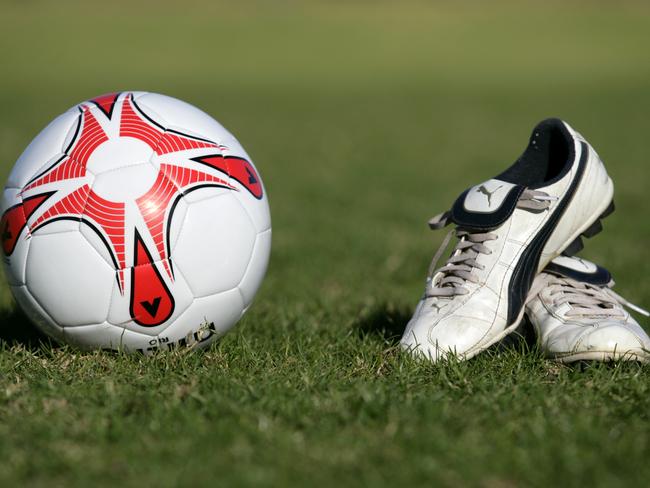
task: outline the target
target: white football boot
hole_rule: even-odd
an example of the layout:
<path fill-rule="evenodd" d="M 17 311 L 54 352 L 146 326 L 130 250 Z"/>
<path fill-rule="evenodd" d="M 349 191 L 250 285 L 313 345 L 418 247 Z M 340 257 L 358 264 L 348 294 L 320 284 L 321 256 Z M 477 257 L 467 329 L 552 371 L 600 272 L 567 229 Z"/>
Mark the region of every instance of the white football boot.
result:
<path fill-rule="evenodd" d="M 461 359 L 467 359 L 486 349 L 516 329 L 523 317 L 525 304 L 533 279 L 554 258 L 563 252 L 574 253 L 581 248 L 580 235 L 591 236 L 601 229 L 599 219 L 612 210 L 613 184 L 597 154 L 584 138 L 561 120 L 549 119 L 541 122 L 533 131 L 527 149 L 511 167 L 496 177 L 463 192 L 449 211 L 435 217 L 428 223 L 433 230 L 452 223 L 456 225 L 455 235 L 459 240 L 446 263 L 435 271 L 437 261 L 451 238 L 451 231 L 433 259 L 425 292 L 404 332 L 401 343 L 405 349 L 434 361 L 451 354 Z"/>
<path fill-rule="evenodd" d="M 536 279 L 531 290 L 533 297 L 526 306 L 526 313 L 536 332 L 539 345 L 547 357 L 563 362 L 582 360 L 610 361 L 615 360 L 634 360 L 646 362 L 650 359 L 650 337 L 623 307 L 624 305 L 648 317 L 648 312 L 629 303 L 613 291 L 614 282 L 608 270 L 582 259 L 562 256 L 552 261 Z"/>

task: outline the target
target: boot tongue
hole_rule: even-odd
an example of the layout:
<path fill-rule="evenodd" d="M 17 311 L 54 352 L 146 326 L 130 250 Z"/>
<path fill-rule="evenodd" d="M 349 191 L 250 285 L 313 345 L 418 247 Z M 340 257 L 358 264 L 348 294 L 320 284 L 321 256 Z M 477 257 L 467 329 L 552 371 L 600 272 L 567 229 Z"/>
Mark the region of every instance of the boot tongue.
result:
<path fill-rule="evenodd" d="M 498 228 L 511 216 L 525 187 L 496 179 L 491 179 L 485 182 L 470 188 L 461 194 L 452 207 L 451 212 L 451 220 L 459 226 L 472 229 L 487 230 Z"/>
<path fill-rule="evenodd" d="M 575 257 L 560 256 L 552 260 L 543 271 L 552 274 L 562 277 L 575 279 L 577 281 L 583 282 L 597 286 L 606 286 L 613 280 L 610 272 L 604 268 L 584 259 Z"/>

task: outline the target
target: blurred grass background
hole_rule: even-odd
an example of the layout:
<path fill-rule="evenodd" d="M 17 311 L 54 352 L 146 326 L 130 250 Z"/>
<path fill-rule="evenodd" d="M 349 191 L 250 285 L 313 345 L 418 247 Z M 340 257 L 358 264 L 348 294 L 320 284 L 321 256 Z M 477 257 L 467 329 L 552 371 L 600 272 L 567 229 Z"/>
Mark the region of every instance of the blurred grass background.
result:
<path fill-rule="evenodd" d="M 614 180 L 617 209 L 582 254 L 613 270 L 619 292 L 633 302 L 650 305 L 648 238 L 650 63 L 650 4 L 641 1 L 461 2 L 388 1 L 106 2 L 0 1 L 0 176 L 5 177 L 25 145 L 54 117 L 77 102 L 114 90 L 144 90 L 164 93 L 193 103 L 215 117 L 238 137 L 259 168 L 270 196 L 274 233 L 271 266 L 255 306 L 231 335 L 197 362 L 177 357 L 147 362 L 104 355 L 77 355 L 67 350 L 4 345 L 0 360 L 6 392 L 26 381 L 34 386 L 0 397 L 0 449 L 10 460 L 0 471 L 0 481 L 42 483 L 155 480 L 164 485 L 183 484 L 184 462 L 194 467 L 188 480 L 204 485 L 220 477 L 233 483 L 327 482 L 476 484 L 502 486 L 586 480 L 599 484 L 647 480 L 648 468 L 636 464 L 648 453 L 647 368 L 598 369 L 581 373 L 519 354 L 486 357 L 451 369 L 417 366 L 395 351 L 389 334 L 371 332 L 380 329 L 399 330 L 420 295 L 428 262 L 440 238 L 427 232 L 426 218 L 446 209 L 460 191 L 495 174 L 519 156 L 535 123 L 549 115 L 564 118 L 594 144 Z M 156 405 L 152 422 L 179 424 L 168 437 L 149 423 L 141 440 L 125 427 L 140 425 L 141 406 Z M 132 452 L 152 453 L 153 464 L 113 472 L 102 456 L 147 464 Z M 231 405 L 206 425 L 206 402 L 173 403 L 194 393 L 211 405 Z M 108 390 L 90 387 L 93 381 L 113 383 L 115 410 L 101 400 Z M 117 411 L 123 423 L 110 437 L 103 422 Z M 273 439 L 259 426 L 278 420 Z M 70 429 L 77 434 L 59 451 L 59 441 Z M 506 387 L 524 384 L 517 401 Z M 82 395 L 86 411 L 75 408 L 74 399 Z M 199 469 L 199 461 L 229 473 Z M 4 289 L 5 309 L 13 307 Z M 266 396 L 251 394 L 258 387 Z"/>

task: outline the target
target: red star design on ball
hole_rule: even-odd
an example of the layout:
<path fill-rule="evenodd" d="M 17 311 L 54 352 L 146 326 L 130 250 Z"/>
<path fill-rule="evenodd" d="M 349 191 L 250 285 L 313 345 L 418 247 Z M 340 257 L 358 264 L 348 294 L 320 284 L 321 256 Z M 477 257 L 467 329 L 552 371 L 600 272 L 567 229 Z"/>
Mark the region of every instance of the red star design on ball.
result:
<path fill-rule="evenodd" d="M 135 322 L 144 326 L 159 326 L 172 315 L 175 301 L 156 263 L 160 263 L 170 282 L 174 280 L 169 234 L 172 214 L 179 200 L 192 191 L 209 186 L 239 191 L 230 181 L 237 182 L 256 199 L 262 198 L 262 187 L 255 169 L 246 159 L 222 154 L 226 147 L 212 141 L 164 127 L 139 106 L 133 94 L 112 93 L 98 97 L 79 106 L 80 113 L 72 139 L 60 158 L 29 181 L 20 192 L 21 202 L 5 211 L 1 222 L 3 250 L 6 256 L 11 255 L 23 230 L 27 227 L 26 236 L 53 222 L 61 220 L 76 220 L 92 229 L 101 239 L 108 250 L 116 270 L 116 278 L 121 294 L 125 293 L 125 270 L 131 266 L 130 315 Z M 129 138 L 145 143 L 158 158 L 157 174 L 150 188 L 132 200 L 103 197 L 94 189 L 88 177 L 88 163 L 99 148 L 113 140 Z M 135 203 L 145 228 L 126 233 L 126 206 Z M 127 266 L 127 235 L 134 235 L 130 253 L 133 261 Z M 148 250 L 142 236 L 145 231 L 150 235 L 156 251 Z M 113 120 L 119 103 L 119 120 Z M 205 151 L 197 156 L 197 150 Z M 26 225 L 33 215 L 33 221 Z"/>

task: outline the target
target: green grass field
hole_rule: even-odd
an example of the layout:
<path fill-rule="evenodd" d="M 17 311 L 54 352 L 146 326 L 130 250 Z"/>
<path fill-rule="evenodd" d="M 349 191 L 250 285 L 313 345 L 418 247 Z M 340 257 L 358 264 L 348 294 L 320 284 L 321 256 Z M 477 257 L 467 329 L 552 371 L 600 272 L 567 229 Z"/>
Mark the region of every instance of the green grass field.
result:
<path fill-rule="evenodd" d="M 493 176 L 519 155 L 535 122 L 550 115 L 567 119 L 595 145 L 615 182 L 617 210 L 605 223 L 605 231 L 588 242 L 583 255 L 610 268 L 618 282 L 617 291 L 636 304 L 650 306 L 648 191 L 650 180 L 650 8 L 642 3 L 570 2 L 459 2 L 457 6 L 420 2 L 232 2 L 23 2 L 0 1 L 0 175 L 4 178 L 30 139 L 56 115 L 80 101 L 108 91 L 134 89 L 162 92 L 188 101 L 211 113 L 236 135 L 254 159 L 270 195 L 274 234 L 271 265 L 253 308 L 230 334 L 206 352 L 163 354 L 149 358 L 77 351 L 41 342 L 13 304 L 4 284 L 0 330 L 0 486 L 82 486 L 120 484 L 127 486 L 351 486 L 641 486 L 650 480 L 650 366 L 585 364 L 570 367 L 554 364 L 521 342 L 463 363 L 432 365 L 416 362 L 400 352 L 396 343 L 422 291 L 427 265 L 443 236 L 428 232 L 425 220 L 446 208 L 463 189 Z"/>

